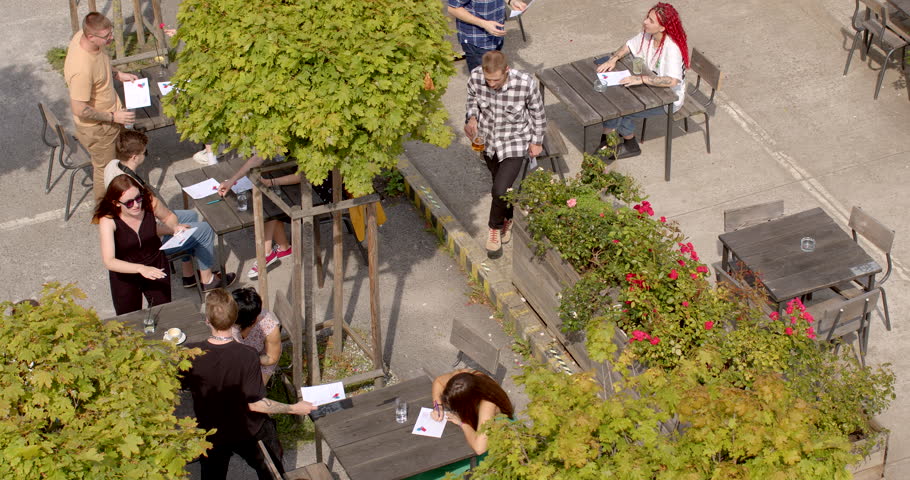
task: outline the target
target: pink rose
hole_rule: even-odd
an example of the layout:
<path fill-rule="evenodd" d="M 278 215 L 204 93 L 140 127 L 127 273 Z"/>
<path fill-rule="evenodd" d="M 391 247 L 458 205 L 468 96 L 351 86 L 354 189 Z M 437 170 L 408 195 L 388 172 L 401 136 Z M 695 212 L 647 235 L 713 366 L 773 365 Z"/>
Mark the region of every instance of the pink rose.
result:
<path fill-rule="evenodd" d="M 687 301 L 683 301 L 682 304 L 683 307 L 687 307 L 689 306 L 689 302 Z"/>
<path fill-rule="evenodd" d="M 706 321 L 704 324 L 704 326 L 706 330 L 710 330 L 713 328 L 714 324 L 714 322 L 712 321 Z"/>
<path fill-rule="evenodd" d="M 617 239 L 613 239 L 612 242 L 616 244 L 620 243 L 621 242 Z"/>
<path fill-rule="evenodd" d="M 165 27 L 165 23 L 160 23 L 159 26 L 160 29 L 164 29 Z"/>
<path fill-rule="evenodd" d="M 789 327 L 788 326 L 785 330 L 785 334 L 788 335 L 793 335 L 793 328 Z"/>
<path fill-rule="evenodd" d="M 678 278 L 678 274 L 676 270 L 674 269 L 672 269 L 668 276 L 670 279 L 675 280 Z"/>
<path fill-rule="evenodd" d="M 814 317 L 808 312 L 804 312 L 802 316 L 807 322 L 808 323 L 810 324 L 814 322 Z"/>
<path fill-rule="evenodd" d="M 683 260 L 681 259 L 677 260 L 677 261 L 680 266 L 686 266 L 686 262 Z"/>
<path fill-rule="evenodd" d="M 567 205 L 570 208 L 572 208 L 576 206 L 577 202 L 575 198 L 572 198 L 566 201 Z"/>
<path fill-rule="evenodd" d="M 695 273 L 691 273 L 690 275 L 692 279 L 697 279 L 698 277 L 699 276 Z"/>
<path fill-rule="evenodd" d="M 705 274 L 709 273 L 708 267 L 704 265 L 701 265 L 697 267 L 696 271 L 699 273 L 705 273 Z"/>
<path fill-rule="evenodd" d="M 666 223 L 667 221 L 666 217 L 665 216 L 661 216 L 659 220 L 660 220 L 661 223 Z"/>
<path fill-rule="evenodd" d="M 606 215 L 602 212 L 598 215 L 602 218 L 606 217 L 604 216 Z"/>
<path fill-rule="evenodd" d="M 650 343 L 653 345 L 655 345 L 659 344 L 660 340 L 658 337 L 654 337 L 650 339 Z"/>
<path fill-rule="evenodd" d="M 769 318 L 773 321 L 775 321 L 779 319 L 779 313 L 775 311 L 769 314 Z"/>

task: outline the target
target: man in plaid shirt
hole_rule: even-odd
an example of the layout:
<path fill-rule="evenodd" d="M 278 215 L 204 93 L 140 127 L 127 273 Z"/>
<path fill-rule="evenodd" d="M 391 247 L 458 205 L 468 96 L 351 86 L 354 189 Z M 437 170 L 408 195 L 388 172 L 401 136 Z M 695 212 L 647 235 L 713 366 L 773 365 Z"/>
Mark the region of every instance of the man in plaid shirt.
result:
<path fill-rule="evenodd" d="M 522 11 L 526 8 L 526 4 L 520 0 L 448 0 L 448 13 L 456 18 L 456 25 L 458 40 L 464 51 L 469 72 L 481 64 L 481 58 L 486 52 L 494 50 L 501 50 L 505 33 L 504 24 L 506 18 L 505 7 L 508 3 L 510 9 Z"/>
<path fill-rule="evenodd" d="M 493 177 L 492 200 L 488 224 L 490 229 L 486 247 L 490 258 L 499 258 L 502 254 L 502 243 L 509 243 L 513 206 L 501 198 L 513 184 L 521 169 L 526 157 L 535 157 L 541 153 L 546 126 L 546 120 L 544 106 L 537 82 L 531 75 L 509 68 L 505 56 L 499 51 L 491 51 L 482 56 L 482 68 L 472 70 L 467 87 L 466 122 L 464 131 L 474 144 L 484 144 L 483 157 Z"/>

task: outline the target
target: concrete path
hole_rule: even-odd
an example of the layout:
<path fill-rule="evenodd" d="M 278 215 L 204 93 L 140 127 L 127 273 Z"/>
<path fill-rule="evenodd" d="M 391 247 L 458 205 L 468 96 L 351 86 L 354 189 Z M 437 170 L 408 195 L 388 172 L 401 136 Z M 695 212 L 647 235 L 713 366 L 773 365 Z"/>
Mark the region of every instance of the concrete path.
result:
<path fill-rule="evenodd" d="M 674 130 L 672 182 L 663 182 L 664 122 L 651 122 L 641 157 L 615 162 L 612 167 L 639 179 L 658 213 L 678 222 L 708 263 L 719 260 L 723 210 L 774 199 L 784 199 L 787 214 L 820 206 L 845 226 L 852 206 L 857 205 L 897 231 L 895 273 L 887 283 L 893 331 L 886 332 L 879 321 L 873 324 L 868 362 L 890 362 L 897 374 L 897 399 L 880 420 L 892 431 L 886 476 L 895 480 L 905 478 L 910 461 L 908 357 L 902 353 L 910 343 L 910 332 L 905 321 L 910 303 L 906 263 L 910 263 L 910 224 L 904 214 L 910 207 L 905 186 L 910 179 L 910 143 L 906 132 L 910 121 L 910 103 L 906 76 L 893 68 L 887 71 L 879 100 L 872 100 L 881 54 L 864 64 L 856 54 L 847 77 L 841 74 L 853 34 L 849 24 L 854 2 L 827 0 L 749 0 L 738 2 L 689 0 L 672 2 L 681 13 L 690 48 L 698 48 L 726 74 L 711 124 L 713 153 L 706 155 L 703 129 Z M 509 25 L 505 50 L 513 68 L 533 72 L 581 58 L 608 53 L 635 34 L 652 0 L 613 1 L 577 0 L 570 3 L 540 0 L 523 18 L 529 41 L 523 43 L 517 25 Z M 489 173 L 460 133 L 464 115 L 466 68 L 462 63 L 445 96 L 451 127 L 460 135 L 448 150 L 415 143 L 408 145 L 407 156 L 481 248 L 486 237 L 490 182 Z M 570 174 L 580 169 L 581 125 L 553 95 L 546 95 L 548 119 L 559 124 L 570 151 L 567 161 Z M 502 259 L 489 263 L 508 273 L 510 247 Z"/>

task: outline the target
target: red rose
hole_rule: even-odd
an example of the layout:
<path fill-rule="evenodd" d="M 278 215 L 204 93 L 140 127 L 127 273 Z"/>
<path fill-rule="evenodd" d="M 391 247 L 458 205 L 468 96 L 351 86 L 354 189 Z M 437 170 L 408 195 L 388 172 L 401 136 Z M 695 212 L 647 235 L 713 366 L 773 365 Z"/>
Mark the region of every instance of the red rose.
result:
<path fill-rule="evenodd" d="M 792 335 L 794 331 L 793 332 L 793 328 L 789 327 L 788 326 L 785 330 L 785 334 L 788 335 Z"/>
<path fill-rule="evenodd" d="M 674 269 L 672 269 L 668 276 L 670 279 L 675 280 L 678 278 L 678 274 L 676 270 Z"/>
<path fill-rule="evenodd" d="M 704 324 L 704 326 L 706 330 L 710 330 L 713 328 L 714 324 L 714 322 L 712 321 L 706 321 Z"/>

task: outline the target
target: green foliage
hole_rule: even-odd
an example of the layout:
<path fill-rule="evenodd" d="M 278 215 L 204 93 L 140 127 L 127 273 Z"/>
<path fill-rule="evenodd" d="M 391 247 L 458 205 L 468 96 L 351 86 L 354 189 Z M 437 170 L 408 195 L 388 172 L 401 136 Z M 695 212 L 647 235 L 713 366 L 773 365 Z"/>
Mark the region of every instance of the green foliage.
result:
<path fill-rule="evenodd" d="M 386 197 L 396 197 L 405 193 L 405 182 L 403 176 L 399 170 L 394 168 L 392 169 L 384 170 L 382 174 L 385 183 L 383 192 Z"/>
<path fill-rule="evenodd" d="M 45 57 L 48 62 L 54 71 L 56 71 L 62 75 L 66 56 L 67 55 L 68 47 L 53 47 L 46 52 Z"/>
<path fill-rule="evenodd" d="M 165 112 L 173 118 L 183 138 L 202 143 L 225 143 L 245 156 L 255 152 L 266 158 L 285 153 L 297 159 L 302 173 L 314 184 L 322 182 L 333 168 L 339 168 L 349 191 L 356 196 L 372 192 L 372 179 L 383 169 L 395 166 L 404 138 L 447 146 L 451 139 L 441 98 L 453 70 L 451 46 L 443 37 L 449 29 L 437 0 L 406 1 L 282 0 L 188 0 L 181 3 L 178 19 L 181 25 L 175 40 L 186 42 L 178 56 L 179 68 L 173 80 L 179 93 L 167 97 Z"/>
<path fill-rule="evenodd" d="M 78 305 L 74 300 L 85 295 L 73 286 L 49 284 L 44 289 L 39 306 L 0 303 L 0 443 L 0 477 L 61 479 L 90 478 L 173 478 L 182 476 L 185 464 L 202 453 L 210 444 L 204 440 L 206 432 L 197 428 L 193 419 L 177 419 L 174 414 L 179 384 L 176 372 L 189 367 L 191 358 L 201 352 L 197 349 L 188 350 L 163 342 L 145 342 L 140 333 L 115 322 L 101 322 L 95 312 Z"/>

